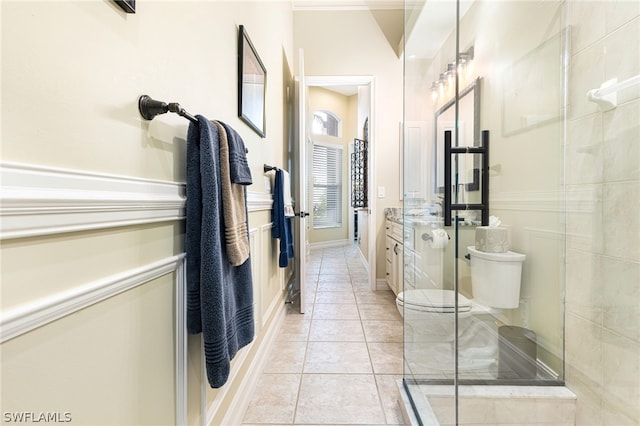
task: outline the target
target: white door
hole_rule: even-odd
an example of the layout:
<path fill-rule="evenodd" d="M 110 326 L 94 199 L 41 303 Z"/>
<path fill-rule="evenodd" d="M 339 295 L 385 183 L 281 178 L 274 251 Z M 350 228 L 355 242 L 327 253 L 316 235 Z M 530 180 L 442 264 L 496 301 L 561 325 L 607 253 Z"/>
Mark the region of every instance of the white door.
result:
<path fill-rule="evenodd" d="M 297 88 L 298 94 L 297 98 L 298 106 L 297 111 L 298 139 L 295 145 L 294 158 L 295 173 L 293 177 L 294 187 L 294 196 L 296 200 L 297 211 L 298 216 L 296 225 L 295 256 L 296 261 L 295 266 L 298 275 L 298 279 L 300 287 L 300 312 L 305 313 L 306 258 L 308 205 L 306 181 L 307 171 L 307 164 L 306 149 L 309 138 L 307 132 L 307 88 L 304 75 L 304 52 L 302 48 L 299 51 L 299 74 L 297 80 Z"/>

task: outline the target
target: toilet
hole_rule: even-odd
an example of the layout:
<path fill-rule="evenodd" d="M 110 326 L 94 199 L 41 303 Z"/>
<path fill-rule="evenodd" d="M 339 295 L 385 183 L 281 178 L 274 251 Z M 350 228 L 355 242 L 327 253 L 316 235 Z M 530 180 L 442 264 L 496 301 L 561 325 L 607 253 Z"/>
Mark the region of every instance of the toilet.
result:
<path fill-rule="evenodd" d="M 511 251 L 504 253 L 492 253 L 482 252 L 470 245 L 467 249 L 470 261 L 471 286 L 474 298 L 470 299 L 458 293 L 458 346 L 462 361 L 467 356 L 470 368 L 481 366 L 485 367 L 494 362 L 497 352 L 497 339 L 491 331 L 482 326 L 481 322 L 473 320 L 474 316 L 483 313 L 493 313 L 501 309 L 516 309 L 519 304 L 522 264 L 527 256 Z M 396 301 L 397 308 L 411 331 L 411 338 L 422 343 L 440 344 L 453 342 L 455 317 L 455 294 L 453 290 L 433 289 L 409 289 L 398 294 Z"/>

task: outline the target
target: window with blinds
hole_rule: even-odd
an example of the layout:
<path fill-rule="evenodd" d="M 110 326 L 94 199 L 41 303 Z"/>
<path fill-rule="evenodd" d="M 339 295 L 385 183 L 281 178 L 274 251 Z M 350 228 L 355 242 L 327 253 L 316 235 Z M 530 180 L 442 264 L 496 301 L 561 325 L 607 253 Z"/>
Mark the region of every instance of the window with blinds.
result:
<path fill-rule="evenodd" d="M 314 144 L 313 151 L 313 163 L 312 167 L 313 189 L 313 228 L 319 228 L 338 227 L 342 226 L 342 147 Z"/>

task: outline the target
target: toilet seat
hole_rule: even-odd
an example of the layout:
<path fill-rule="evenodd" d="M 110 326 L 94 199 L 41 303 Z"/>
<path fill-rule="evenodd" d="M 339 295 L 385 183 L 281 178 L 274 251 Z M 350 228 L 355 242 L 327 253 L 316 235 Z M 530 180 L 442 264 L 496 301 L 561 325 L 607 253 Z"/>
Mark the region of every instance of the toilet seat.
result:
<path fill-rule="evenodd" d="M 398 294 L 397 299 L 398 304 L 402 306 L 406 309 L 423 312 L 448 313 L 455 313 L 455 292 L 451 290 L 421 289 L 407 290 Z M 470 312 L 472 308 L 472 301 L 458 293 L 458 313 Z"/>

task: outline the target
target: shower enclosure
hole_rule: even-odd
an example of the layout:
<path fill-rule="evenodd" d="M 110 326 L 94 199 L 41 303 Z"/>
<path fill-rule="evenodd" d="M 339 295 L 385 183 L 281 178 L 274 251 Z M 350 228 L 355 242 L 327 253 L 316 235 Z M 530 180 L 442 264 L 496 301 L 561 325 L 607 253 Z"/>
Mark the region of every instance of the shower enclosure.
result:
<path fill-rule="evenodd" d="M 405 113 L 403 129 L 403 225 L 405 230 L 403 295 L 404 347 L 404 389 L 419 424 L 497 424 L 486 403 L 472 399 L 478 385 L 511 395 L 528 386 L 560 386 L 564 385 L 564 300 L 565 214 L 564 167 L 566 83 L 569 34 L 563 1 L 446 1 L 405 2 Z M 502 271 L 495 279 L 494 294 L 482 296 L 477 288 L 479 269 L 471 267 L 478 252 L 525 255 L 511 299 L 516 303 L 493 303 L 494 296 L 507 297 L 508 290 L 501 286 Z"/>

